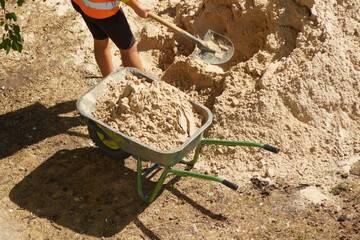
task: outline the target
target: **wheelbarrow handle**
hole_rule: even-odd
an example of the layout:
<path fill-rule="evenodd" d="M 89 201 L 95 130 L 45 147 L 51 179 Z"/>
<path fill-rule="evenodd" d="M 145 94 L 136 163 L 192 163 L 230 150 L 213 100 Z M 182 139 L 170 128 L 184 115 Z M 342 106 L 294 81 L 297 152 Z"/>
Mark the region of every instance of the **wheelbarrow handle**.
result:
<path fill-rule="evenodd" d="M 237 190 L 238 188 L 239 187 L 235 184 L 224 179 L 222 182 L 222 184 L 234 190 Z"/>
<path fill-rule="evenodd" d="M 279 153 L 279 149 L 275 147 L 265 144 L 264 144 L 263 148 L 266 150 L 267 150 L 274 153 Z"/>
<path fill-rule="evenodd" d="M 259 147 L 271 152 L 275 153 L 279 153 L 280 150 L 277 148 L 266 144 L 260 143 L 251 142 L 243 141 L 222 140 L 218 139 L 209 139 L 205 138 L 201 140 L 202 144 L 210 144 L 228 146 L 242 146 L 255 147 Z"/>

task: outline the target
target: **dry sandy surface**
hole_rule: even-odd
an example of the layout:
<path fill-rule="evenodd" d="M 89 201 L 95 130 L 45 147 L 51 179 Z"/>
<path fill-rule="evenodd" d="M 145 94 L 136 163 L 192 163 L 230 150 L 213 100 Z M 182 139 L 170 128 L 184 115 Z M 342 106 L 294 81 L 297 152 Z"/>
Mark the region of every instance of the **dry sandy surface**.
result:
<path fill-rule="evenodd" d="M 213 146 L 206 146 L 192 171 L 219 176 L 240 185 L 236 192 L 218 183 L 192 178 L 169 178 L 159 196 L 150 205 L 141 201 L 136 190 L 136 161 L 133 156 L 121 161 L 109 158 L 98 149 L 89 137 L 86 126 L 81 124 L 76 107 L 76 100 L 102 79 L 92 54 L 92 39 L 80 17 L 72 8 L 69 1 L 28 1 L 20 8 L 9 9 L 17 12 L 24 40 L 23 54 L 0 52 L 0 138 L 0 239 L 288 239 L 358 239 L 360 226 L 360 185 L 360 4 L 358 0 L 226 0 L 222 1 L 200 0 L 181 1 L 177 0 L 143 1 L 159 15 L 200 38 L 210 29 L 228 37 L 234 43 L 235 53 L 231 60 L 221 65 L 211 65 L 190 56 L 196 45 L 151 19 L 140 19 L 127 5 L 123 7 L 139 43 L 138 48 L 147 73 L 180 90 L 193 101 L 199 102 L 211 110 L 215 119 L 203 135 L 207 138 L 260 142 L 280 148 L 280 153 L 276 154 L 257 148 Z M 117 69 L 121 66 L 119 51 L 113 46 L 114 64 Z M 144 182 L 147 190 L 152 190 L 159 174 Z"/>

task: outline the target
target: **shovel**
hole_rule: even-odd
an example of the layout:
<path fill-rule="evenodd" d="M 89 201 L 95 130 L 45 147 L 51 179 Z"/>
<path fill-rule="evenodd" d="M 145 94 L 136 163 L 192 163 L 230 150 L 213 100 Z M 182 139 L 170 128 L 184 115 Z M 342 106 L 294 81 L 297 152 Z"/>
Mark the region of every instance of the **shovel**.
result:
<path fill-rule="evenodd" d="M 209 29 L 202 40 L 197 38 L 184 30 L 169 22 L 157 15 L 149 11 L 147 16 L 153 19 L 175 31 L 181 34 L 185 37 L 196 43 L 197 47 L 192 54 L 193 57 L 198 58 L 206 62 L 213 64 L 221 64 L 227 62 L 233 55 L 234 51 L 234 47 L 232 42 L 228 38 L 213 31 Z"/>

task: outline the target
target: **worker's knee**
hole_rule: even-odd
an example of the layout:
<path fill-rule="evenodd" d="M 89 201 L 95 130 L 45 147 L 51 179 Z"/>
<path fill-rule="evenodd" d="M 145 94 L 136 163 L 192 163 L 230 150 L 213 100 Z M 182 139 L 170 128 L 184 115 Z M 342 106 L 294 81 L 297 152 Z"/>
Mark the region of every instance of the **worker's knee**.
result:
<path fill-rule="evenodd" d="M 121 49 L 120 50 L 121 54 L 125 54 L 129 55 L 135 53 L 137 53 L 137 45 L 135 42 L 132 47 L 128 49 L 125 50 Z"/>
<path fill-rule="evenodd" d="M 107 38 L 102 40 L 94 39 L 94 48 L 97 49 L 106 49 L 104 48 L 108 47 L 109 43 L 109 38 Z"/>

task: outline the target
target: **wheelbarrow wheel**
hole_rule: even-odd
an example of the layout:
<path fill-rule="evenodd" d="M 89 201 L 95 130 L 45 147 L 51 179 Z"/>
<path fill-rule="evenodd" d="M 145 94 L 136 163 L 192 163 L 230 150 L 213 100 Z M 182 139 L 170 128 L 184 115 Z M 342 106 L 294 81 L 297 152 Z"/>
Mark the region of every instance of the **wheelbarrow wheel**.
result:
<path fill-rule="evenodd" d="M 89 134 L 91 138 L 94 142 L 100 149 L 103 152 L 108 156 L 114 159 L 119 160 L 123 160 L 131 156 L 130 154 L 122 150 L 114 141 L 105 139 L 103 135 L 95 130 L 89 127 L 88 128 Z"/>

